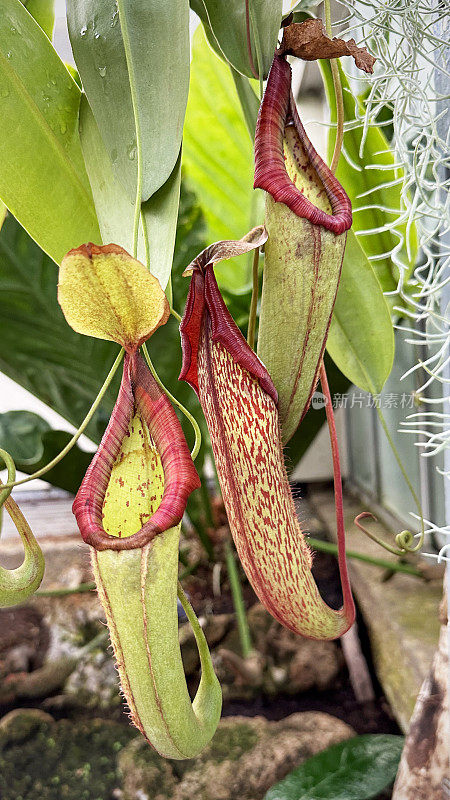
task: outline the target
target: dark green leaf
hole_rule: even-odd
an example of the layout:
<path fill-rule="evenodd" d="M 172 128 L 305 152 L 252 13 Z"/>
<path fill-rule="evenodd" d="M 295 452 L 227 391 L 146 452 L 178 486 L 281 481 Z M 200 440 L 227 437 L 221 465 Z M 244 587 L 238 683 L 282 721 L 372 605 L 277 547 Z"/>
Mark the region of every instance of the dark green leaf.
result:
<path fill-rule="evenodd" d="M 210 43 L 219 56 L 225 60 L 244 76 L 255 77 L 251 67 L 247 43 L 246 9 L 244 0 L 191 0 L 191 6 L 201 19 Z M 253 65 L 257 74 L 259 61 L 262 62 L 263 79 L 267 77 L 276 47 L 282 16 L 282 0 L 249 0 L 249 13 L 251 37 L 251 45 Z"/>
<path fill-rule="evenodd" d="M 89 240 L 98 241 L 100 236 L 90 188 L 84 165 L 78 134 L 78 115 L 80 99 L 80 90 L 59 58 L 44 32 L 25 9 L 20 0 L 3 0 L 0 18 L 0 197 L 29 233 L 58 264 L 68 250 Z"/>
<path fill-rule="evenodd" d="M 41 458 L 43 451 L 42 434 L 50 429 L 50 425 L 40 415 L 27 411 L 16 410 L 0 414 L 0 447 L 6 450 L 12 457 L 19 469 L 28 464 L 32 464 Z"/>
<path fill-rule="evenodd" d="M 12 411 L 0 415 L 0 446 L 8 451 L 13 458 L 18 469 L 27 474 L 32 474 L 48 463 L 57 456 L 70 440 L 72 435 L 65 431 L 51 430 L 49 424 L 37 414 L 27 411 Z M 44 479 L 54 486 L 61 488 L 72 493 L 76 492 L 92 458 L 92 453 L 87 453 L 75 445 L 59 464 L 46 473 Z"/>
<path fill-rule="evenodd" d="M 311 758 L 295 769 L 282 781 L 271 788 L 266 794 L 264 800 L 370 800 L 392 782 L 396 774 L 404 740 L 402 736 L 386 735 L 381 734 L 360 736 L 332 746 Z"/>
<path fill-rule="evenodd" d="M 189 0 L 103 0 L 68 0 L 67 11 L 70 37 L 76 63 L 92 110 L 111 162 L 131 201 L 135 199 L 139 162 L 141 169 L 141 198 L 144 202 L 165 183 L 173 171 L 180 152 L 183 124 L 189 85 Z"/>

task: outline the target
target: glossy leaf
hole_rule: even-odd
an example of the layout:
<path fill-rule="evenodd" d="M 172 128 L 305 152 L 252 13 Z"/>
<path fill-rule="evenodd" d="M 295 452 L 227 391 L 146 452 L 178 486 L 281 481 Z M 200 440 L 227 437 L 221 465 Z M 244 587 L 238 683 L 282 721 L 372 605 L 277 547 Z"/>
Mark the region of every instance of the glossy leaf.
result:
<path fill-rule="evenodd" d="M 353 206 L 353 228 L 355 233 L 374 230 L 393 223 L 398 215 L 384 209 L 400 212 L 404 208 L 401 197 L 401 183 L 391 186 L 383 185 L 401 178 L 401 169 L 395 167 L 395 158 L 381 127 L 369 126 L 362 155 L 360 151 L 363 134 L 363 124 L 344 132 L 343 151 L 335 174 L 347 191 Z M 415 225 L 411 227 L 409 235 L 410 259 L 406 248 L 406 221 L 395 226 L 405 241 L 404 245 L 399 248 L 400 237 L 392 230 L 361 234 L 358 238 L 368 257 L 384 255 L 382 259 L 373 260 L 372 264 L 384 292 L 395 290 L 398 282 L 398 270 L 389 254 L 396 248 L 409 276 L 414 266 L 417 250 L 417 239 Z M 363 117 L 364 107 L 353 95 L 344 72 L 340 67 L 340 74 L 343 87 L 345 121 L 353 121 L 356 114 Z M 320 61 L 330 108 L 331 122 L 336 122 L 336 110 L 333 85 L 329 61 Z M 334 133 L 330 131 L 328 150 L 330 159 L 334 145 Z M 375 169 L 372 165 L 381 165 L 383 169 Z M 359 209 L 368 205 L 372 208 Z"/>
<path fill-rule="evenodd" d="M 393 781 L 395 777 L 404 741 L 404 737 L 384 734 L 359 736 L 334 745 L 312 757 L 296 768 L 283 780 L 275 785 L 266 794 L 263 800 L 369 800 L 379 793 Z"/>
<path fill-rule="evenodd" d="M 35 462 L 41 458 L 43 454 L 42 434 L 50 429 L 49 423 L 37 414 L 27 411 L 15 410 L 0 414 L 0 447 L 8 452 L 12 457 L 18 469 L 22 469 L 22 465 Z"/>
<path fill-rule="evenodd" d="M 345 376 L 361 389 L 376 394 L 380 392 L 392 368 L 394 356 L 394 333 L 389 309 L 378 279 L 354 233 L 350 230 L 347 237 L 347 242 L 340 282 L 328 336 L 327 349 L 333 360 Z"/>
<path fill-rule="evenodd" d="M 50 40 L 52 40 L 55 18 L 54 8 L 55 0 L 22 0 L 22 3 L 40 26 Z"/>
<path fill-rule="evenodd" d="M 211 45 L 219 55 L 243 75 L 251 78 L 255 76 L 250 63 L 252 63 L 257 75 L 260 59 L 262 63 L 263 78 L 267 77 L 275 50 L 282 17 L 282 0 L 249 0 L 249 16 L 251 39 L 252 62 L 249 55 L 247 41 L 246 7 L 244 0 L 191 0 L 191 6 L 201 19 Z"/>
<path fill-rule="evenodd" d="M 68 250 L 86 241 L 98 241 L 100 236 L 90 188 L 83 161 L 78 134 L 78 115 L 80 91 L 56 53 L 47 37 L 19 0 L 4 0 L 0 17 L 0 197 L 29 233 L 58 264 Z"/>
<path fill-rule="evenodd" d="M 113 242 L 120 245 L 129 252 L 133 253 L 134 218 L 135 208 L 114 172 L 104 144 L 86 97 L 83 94 L 80 110 L 80 136 L 83 153 L 92 190 L 102 238 L 104 245 Z M 179 203 L 181 172 L 179 158 L 169 179 L 150 199 L 141 206 L 141 219 L 139 225 L 138 260 L 147 265 L 151 272 L 165 290 L 171 272 Z"/>
<path fill-rule="evenodd" d="M 2 345 L 0 352 L 0 370 L 32 393 L 76 426 L 83 420 L 117 353 L 117 345 L 77 334 L 68 326 L 57 302 L 57 267 L 34 243 L 13 217 L 9 215 L 0 232 L 0 338 Z M 199 207 L 193 195 L 183 190 L 175 252 L 174 302 L 177 309 L 182 310 L 190 281 L 181 277 L 182 270 L 204 245 L 204 226 Z M 150 349 L 163 379 L 184 404 L 199 409 L 192 390 L 177 381 L 181 362 L 178 325 L 172 317 L 166 325 L 150 339 Z M 88 435 L 98 443 L 102 435 L 117 394 L 117 379 L 110 387 L 87 431 Z"/>
<path fill-rule="evenodd" d="M 98 247 L 89 243 L 69 252 L 62 260 L 59 272 L 58 300 L 68 323 L 74 330 L 85 335 L 117 342 L 129 352 L 134 352 L 161 325 L 165 324 L 170 312 L 166 297 L 157 279 L 138 261 L 118 245 L 112 244 Z"/>
<path fill-rule="evenodd" d="M 70 39 L 81 80 L 112 164 L 131 201 L 135 200 L 139 162 L 141 171 L 141 200 L 145 201 L 164 184 L 172 173 L 179 155 L 189 83 L 189 0 L 154 0 L 150 3 L 145 0 L 102 0 L 68 0 L 67 11 Z"/>
<path fill-rule="evenodd" d="M 0 415 L 0 447 L 8 451 L 14 460 L 17 469 L 27 474 L 31 474 L 43 467 L 62 451 L 71 438 L 71 434 L 65 431 L 57 430 L 52 430 L 46 420 L 32 412 L 21 410 L 7 412 Z M 92 457 L 92 453 L 88 453 L 75 445 L 60 463 L 45 474 L 45 480 L 52 485 L 72 493 L 76 493 Z"/>
<path fill-rule="evenodd" d="M 263 221 L 263 192 L 253 192 L 253 148 L 242 115 L 235 87 L 229 69 L 209 48 L 202 30 L 198 29 L 193 38 L 193 58 L 191 68 L 191 80 L 184 135 L 182 158 L 189 184 L 201 200 L 207 225 L 207 241 L 214 241 L 241 238 L 251 227 Z M 242 292 L 250 284 L 251 256 L 246 260 L 231 260 L 218 265 L 216 273 L 220 285 L 233 292 Z"/>

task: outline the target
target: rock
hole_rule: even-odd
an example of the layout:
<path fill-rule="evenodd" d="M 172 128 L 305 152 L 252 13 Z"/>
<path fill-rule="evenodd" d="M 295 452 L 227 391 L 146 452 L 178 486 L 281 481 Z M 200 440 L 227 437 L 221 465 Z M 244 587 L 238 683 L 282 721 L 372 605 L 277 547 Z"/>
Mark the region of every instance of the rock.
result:
<path fill-rule="evenodd" d="M 50 716 L 39 711 L 26 709 L 10 713 L 0 724 L 0 797 L 4 800 L 63 800 L 107 800 L 112 797 L 120 798 L 120 782 L 117 766 L 117 754 L 136 734 L 135 730 L 125 725 L 99 719 L 77 722 L 67 720 L 53 721 Z"/>
<path fill-rule="evenodd" d="M 32 709 L 20 708 L 7 713 L 0 721 L 0 739 L 9 744 L 18 744 L 28 739 L 40 729 L 44 725 L 48 725 L 54 722 L 53 717 L 49 714 L 39 709 L 30 708 Z"/>
<path fill-rule="evenodd" d="M 261 687 L 262 691 L 269 696 L 281 692 L 294 694 L 312 689 L 324 690 L 332 687 L 342 668 L 344 661 L 341 650 L 336 643 L 311 640 L 297 635 L 289 631 L 272 618 L 259 602 L 249 609 L 247 616 L 253 644 L 256 651 L 260 653 L 264 664 Z M 217 674 L 223 686 L 225 699 L 249 699 L 255 692 L 249 681 L 242 680 L 242 675 L 236 681 L 230 654 L 235 653 L 240 656 L 240 643 L 238 633 L 235 627 L 229 631 L 221 645 L 229 655 L 217 660 Z"/>
<path fill-rule="evenodd" d="M 212 742 L 197 759 L 184 762 L 166 761 L 159 756 L 141 739 L 137 739 L 124 748 L 118 759 L 122 780 L 123 800 L 232 800 L 262 800 L 267 790 L 296 766 L 312 755 L 333 744 L 351 737 L 354 733 L 351 727 L 336 718 L 320 712 L 296 713 L 278 722 L 271 722 L 261 717 L 250 718 L 242 717 L 226 718 L 221 721 Z"/>
<path fill-rule="evenodd" d="M 0 609 L 0 677 L 13 672 L 27 671 L 41 667 L 49 645 L 49 630 L 38 610 L 29 605 L 24 605 Z"/>

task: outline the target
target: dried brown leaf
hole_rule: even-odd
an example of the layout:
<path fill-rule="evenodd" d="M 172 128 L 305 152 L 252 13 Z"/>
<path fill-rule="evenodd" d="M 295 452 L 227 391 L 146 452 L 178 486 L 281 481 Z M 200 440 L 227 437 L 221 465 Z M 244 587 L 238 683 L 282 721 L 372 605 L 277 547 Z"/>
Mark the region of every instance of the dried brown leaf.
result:
<path fill-rule="evenodd" d="M 318 19 L 311 19 L 301 23 L 294 23 L 285 28 L 280 53 L 292 55 L 308 61 L 319 59 L 327 59 L 336 58 L 347 55 L 353 57 L 357 67 L 367 73 L 373 73 L 373 65 L 376 59 L 364 48 L 358 47 L 354 39 L 346 41 L 339 38 L 331 38 L 327 35 L 322 21 Z"/>

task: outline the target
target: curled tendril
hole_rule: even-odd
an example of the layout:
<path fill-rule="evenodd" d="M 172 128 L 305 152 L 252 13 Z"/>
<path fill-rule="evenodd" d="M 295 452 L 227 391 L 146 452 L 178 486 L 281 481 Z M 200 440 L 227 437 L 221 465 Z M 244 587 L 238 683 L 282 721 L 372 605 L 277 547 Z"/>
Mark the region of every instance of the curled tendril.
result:
<path fill-rule="evenodd" d="M 395 542 L 398 549 L 390 545 L 374 534 L 359 522 L 361 519 L 372 518 L 376 523 L 377 519 L 371 512 L 362 512 L 355 518 L 354 522 L 358 528 L 362 531 L 372 540 L 389 552 L 397 556 L 403 556 L 409 553 L 414 553 L 418 551 L 422 545 L 421 541 L 413 547 L 414 535 L 410 530 L 403 530 L 395 536 Z"/>
<path fill-rule="evenodd" d="M 15 605 L 24 601 L 36 591 L 42 581 L 45 565 L 43 554 L 25 518 L 12 497 L 6 496 L 3 500 L 3 505 L 11 518 L 22 540 L 24 548 L 24 560 L 18 568 L 10 570 L 0 566 L 0 607 Z M 8 470 L 15 469 L 13 459 L 1 449 L 1 456 L 7 465 Z M 9 496 L 11 489 L 7 490 Z"/>
<path fill-rule="evenodd" d="M 12 457 L 7 451 L 0 447 L 0 457 L 3 461 L 7 470 L 8 478 L 7 484 L 11 484 L 14 483 L 16 475 L 16 467 L 14 461 Z M 11 492 L 13 487 L 7 486 L 0 490 L 0 511 Z"/>

